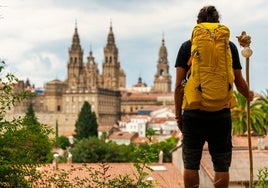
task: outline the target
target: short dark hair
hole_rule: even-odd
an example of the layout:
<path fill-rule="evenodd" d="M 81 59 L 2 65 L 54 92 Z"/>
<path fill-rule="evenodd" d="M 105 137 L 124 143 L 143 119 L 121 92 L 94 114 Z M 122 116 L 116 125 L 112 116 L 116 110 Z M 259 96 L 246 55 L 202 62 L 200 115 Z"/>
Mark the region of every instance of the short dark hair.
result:
<path fill-rule="evenodd" d="M 219 14 L 215 7 L 213 6 L 206 6 L 201 9 L 200 10 L 197 17 L 197 23 L 207 22 L 214 23 L 218 23 L 219 21 Z"/>

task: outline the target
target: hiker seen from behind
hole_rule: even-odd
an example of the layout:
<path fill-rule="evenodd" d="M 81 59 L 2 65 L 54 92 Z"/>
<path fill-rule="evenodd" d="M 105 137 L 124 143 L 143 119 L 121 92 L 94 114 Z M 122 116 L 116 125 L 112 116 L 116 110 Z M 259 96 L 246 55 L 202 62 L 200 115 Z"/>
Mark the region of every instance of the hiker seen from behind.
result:
<path fill-rule="evenodd" d="M 199 187 L 199 174 L 200 162 L 202 155 L 203 146 L 207 141 L 209 152 L 211 156 L 215 173 L 214 180 L 214 184 L 215 188 L 227 188 L 229 184 L 229 168 L 231 163 L 232 153 L 232 146 L 231 135 L 232 129 L 231 114 L 230 109 L 236 105 L 236 100 L 233 94 L 234 86 L 243 96 L 249 100 L 253 100 L 253 92 L 249 90 L 248 85 L 242 75 L 240 60 L 237 48 L 234 43 L 229 40 L 230 36 L 230 31 L 227 26 L 219 22 L 219 14 L 214 6 L 205 6 L 199 12 L 197 18 L 197 24 L 194 26 L 190 40 L 185 41 L 181 46 L 178 52 L 175 65 L 176 69 L 176 80 L 174 96 L 175 102 L 175 113 L 178 127 L 182 132 L 183 137 L 182 144 L 182 154 L 184 166 L 184 180 L 185 188 L 195 188 Z"/>

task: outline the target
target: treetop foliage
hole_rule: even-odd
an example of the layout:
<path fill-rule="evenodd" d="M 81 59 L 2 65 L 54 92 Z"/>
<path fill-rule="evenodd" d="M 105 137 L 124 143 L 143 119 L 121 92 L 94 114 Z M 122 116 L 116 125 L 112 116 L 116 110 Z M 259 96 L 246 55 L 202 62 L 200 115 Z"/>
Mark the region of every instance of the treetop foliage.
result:
<path fill-rule="evenodd" d="M 97 118 L 95 112 L 92 112 L 91 110 L 91 106 L 88 101 L 85 101 L 78 116 L 78 119 L 75 124 L 75 131 L 76 133 L 75 138 L 79 140 L 93 136 L 97 137 L 98 135 L 98 127 Z"/>

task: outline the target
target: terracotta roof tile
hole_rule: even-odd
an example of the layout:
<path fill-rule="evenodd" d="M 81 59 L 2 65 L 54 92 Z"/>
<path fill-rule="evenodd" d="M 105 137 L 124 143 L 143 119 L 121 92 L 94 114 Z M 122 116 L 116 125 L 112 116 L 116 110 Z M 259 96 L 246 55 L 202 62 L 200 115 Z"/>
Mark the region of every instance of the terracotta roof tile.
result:
<path fill-rule="evenodd" d="M 157 183 L 157 188 L 178 188 L 183 187 L 183 180 L 182 175 L 176 167 L 171 163 L 165 163 L 161 164 L 155 164 L 149 165 L 151 168 L 156 169 L 152 171 L 146 170 L 149 174 L 146 178 L 154 179 L 152 180 Z M 106 175 L 110 174 L 111 178 L 116 176 L 119 175 L 123 175 L 127 174 L 131 175 L 132 178 L 134 178 L 133 174 L 137 174 L 136 168 L 134 167 L 133 163 L 108 163 L 106 164 L 109 168 Z M 42 167 L 41 170 L 48 170 L 51 172 L 59 172 L 63 169 L 66 171 L 76 168 L 78 168 L 82 167 L 82 164 L 79 164 L 75 163 L 73 164 L 59 164 L 58 166 L 58 170 L 53 170 L 53 165 L 47 165 Z M 69 179 L 74 179 L 76 177 L 82 178 L 86 178 L 88 175 L 88 171 L 86 171 L 84 167 L 82 170 L 72 171 L 74 170 L 70 171 L 73 173 L 69 175 Z M 100 163 L 87 163 L 86 166 L 93 169 L 98 170 L 102 169 Z"/>
<path fill-rule="evenodd" d="M 161 118 L 157 117 L 152 117 L 154 118 L 150 118 L 152 119 L 148 122 L 151 123 L 157 123 L 161 124 L 167 121 L 168 120 L 170 119 L 166 117 L 159 117 Z M 172 119 L 174 119 L 173 117 Z"/>
<path fill-rule="evenodd" d="M 148 93 L 134 92 L 122 92 L 121 95 L 122 95 L 122 99 L 123 101 L 129 99 L 127 100 L 132 99 L 137 99 L 135 100 L 139 99 L 146 100 L 151 99 L 155 100 L 160 97 L 161 99 L 161 94 L 159 93 L 151 93 L 153 92 Z M 171 96 L 172 98 L 174 97 L 174 93 L 170 92 L 172 93 L 163 93 L 162 96 L 164 97 Z"/>
<path fill-rule="evenodd" d="M 109 139 L 130 139 L 136 136 L 138 134 L 134 132 L 130 133 L 131 132 L 125 132 L 119 131 L 121 132 L 115 132 L 109 136 Z"/>
<path fill-rule="evenodd" d="M 74 131 L 69 131 L 71 132 L 67 132 L 63 133 L 63 136 L 68 137 L 69 136 L 73 136 L 77 133 Z"/>

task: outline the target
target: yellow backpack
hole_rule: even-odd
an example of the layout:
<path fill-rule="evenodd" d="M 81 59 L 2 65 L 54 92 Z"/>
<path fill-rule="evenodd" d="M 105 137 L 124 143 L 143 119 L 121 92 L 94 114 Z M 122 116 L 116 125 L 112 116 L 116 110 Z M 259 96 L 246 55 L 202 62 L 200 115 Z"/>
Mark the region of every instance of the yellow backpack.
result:
<path fill-rule="evenodd" d="M 229 31 L 228 27 L 218 23 L 202 23 L 196 25 L 193 30 L 191 40 L 191 57 L 188 63 L 190 66 L 190 76 L 184 88 L 184 96 L 182 108 L 184 110 L 188 110 L 197 109 L 209 111 L 217 111 L 226 108 L 232 108 L 236 104 L 233 94 L 233 89 L 234 75 L 232 65 L 232 56 L 229 44 L 230 31 Z"/>

